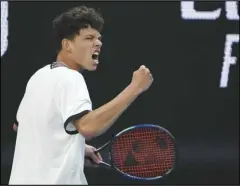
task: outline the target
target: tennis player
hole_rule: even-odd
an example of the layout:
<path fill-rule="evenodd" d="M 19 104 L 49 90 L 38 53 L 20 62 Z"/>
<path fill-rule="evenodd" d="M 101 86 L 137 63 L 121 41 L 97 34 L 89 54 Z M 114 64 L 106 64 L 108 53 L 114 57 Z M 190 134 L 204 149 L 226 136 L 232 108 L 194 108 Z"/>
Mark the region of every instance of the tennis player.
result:
<path fill-rule="evenodd" d="M 83 6 L 79 6 L 59 15 L 53 22 L 53 26 L 57 47 L 57 57 L 56 61 L 38 70 L 30 79 L 27 84 L 24 96 L 19 106 L 16 118 L 19 124 L 18 129 L 14 157 L 9 184 L 88 184 L 83 171 L 84 165 L 84 156 L 90 156 L 97 164 L 101 159 L 100 155 L 93 155 L 94 148 L 85 144 L 85 139 L 91 139 L 105 132 L 129 106 L 140 94 L 148 89 L 153 81 L 150 71 L 144 65 L 133 73 L 132 81 L 121 93 L 112 100 L 96 110 L 92 110 L 92 104 L 84 78 L 80 72 L 83 70 L 95 71 L 99 63 L 98 57 L 101 51 L 102 44 L 100 31 L 101 32 L 104 22 L 102 16 L 92 8 Z"/>

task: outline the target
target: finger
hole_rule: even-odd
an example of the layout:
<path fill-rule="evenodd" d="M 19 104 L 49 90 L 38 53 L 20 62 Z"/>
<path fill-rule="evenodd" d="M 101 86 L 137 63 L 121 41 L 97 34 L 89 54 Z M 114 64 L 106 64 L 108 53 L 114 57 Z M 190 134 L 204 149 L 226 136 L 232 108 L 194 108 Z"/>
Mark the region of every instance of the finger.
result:
<path fill-rule="evenodd" d="M 147 68 L 144 66 L 146 65 L 141 65 L 140 68 L 141 69 Z"/>
<path fill-rule="evenodd" d="M 99 166 L 95 164 L 95 162 L 94 164 L 90 158 L 85 158 L 84 166 L 85 165 L 87 167 L 97 167 Z"/>
<path fill-rule="evenodd" d="M 95 153 L 97 150 L 95 147 L 92 147 L 93 150 L 95 155 L 98 157 L 99 161 L 102 161 L 102 158 L 99 152 Z"/>
<path fill-rule="evenodd" d="M 99 161 L 103 161 L 102 157 L 100 153 L 98 153 L 96 154 L 99 160 Z"/>
<path fill-rule="evenodd" d="M 84 162 L 85 166 L 91 166 L 92 164 L 91 160 L 89 158 L 85 158 Z"/>
<path fill-rule="evenodd" d="M 100 162 L 99 158 L 98 157 L 94 152 L 91 156 L 91 160 L 92 159 L 94 163 L 99 164 Z"/>
<path fill-rule="evenodd" d="M 99 152 L 97 153 L 93 153 L 97 156 L 98 160 L 99 161 L 103 161 L 101 156 Z M 94 147 L 92 147 L 93 151 L 96 152 L 98 150 Z"/>
<path fill-rule="evenodd" d="M 149 74 L 150 72 L 150 71 L 147 67 L 145 71 L 145 72 Z"/>

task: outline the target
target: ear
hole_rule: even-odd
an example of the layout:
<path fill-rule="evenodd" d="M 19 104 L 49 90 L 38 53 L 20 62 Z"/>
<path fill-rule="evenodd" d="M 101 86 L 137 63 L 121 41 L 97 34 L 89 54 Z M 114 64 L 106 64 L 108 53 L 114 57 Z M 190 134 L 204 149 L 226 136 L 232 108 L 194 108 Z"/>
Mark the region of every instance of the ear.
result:
<path fill-rule="evenodd" d="M 72 52 L 72 45 L 71 41 L 67 39 L 63 39 L 62 42 L 62 49 L 70 53 Z"/>

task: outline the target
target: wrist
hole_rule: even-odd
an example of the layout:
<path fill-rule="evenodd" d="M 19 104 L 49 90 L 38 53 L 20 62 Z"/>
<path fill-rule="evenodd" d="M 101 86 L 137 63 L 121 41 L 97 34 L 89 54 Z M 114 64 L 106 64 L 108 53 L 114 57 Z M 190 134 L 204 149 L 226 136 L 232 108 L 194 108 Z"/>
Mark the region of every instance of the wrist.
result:
<path fill-rule="evenodd" d="M 130 92 L 136 96 L 139 96 L 143 91 L 143 90 L 134 84 L 132 83 L 130 83 L 127 88 Z"/>

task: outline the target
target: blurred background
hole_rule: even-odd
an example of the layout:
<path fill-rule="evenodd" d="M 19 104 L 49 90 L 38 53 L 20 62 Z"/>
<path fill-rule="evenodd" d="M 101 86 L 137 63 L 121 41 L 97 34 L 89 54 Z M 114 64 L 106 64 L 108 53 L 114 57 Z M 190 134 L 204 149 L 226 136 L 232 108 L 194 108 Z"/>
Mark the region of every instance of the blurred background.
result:
<path fill-rule="evenodd" d="M 151 88 L 137 99 L 129 109 L 117 120 L 115 125 L 103 135 L 89 142 L 89 144 L 99 147 L 110 139 L 112 135 L 128 127 L 136 124 L 151 123 L 161 126 L 169 130 L 176 138 L 179 152 L 178 163 L 174 172 L 163 179 L 155 181 L 138 181 L 125 178 L 115 171 L 102 168 L 85 168 L 89 184 L 194 184 L 239 184 L 239 52 L 239 6 L 237 1 L 223 2 L 135 2 L 6 2 L 1 2 L 1 184 L 8 184 L 14 150 L 16 133 L 12 129 L 18 107 L 23 96 L 28 79 L 40 68 L 54 61 L 54 51 L 52 37 L 51 23 L 55 16 L 77 5 L 87 5 L 100 9 L 105 19 L 105 24 L 103 32 L 103 51 L 100 58 L 100 64 L 96 72 L 84 72 L 94 109 L 111 100 L 130 83 L 133 71 L 143 64 L 150 68 L 154 77 L 154 82 Z"/>

